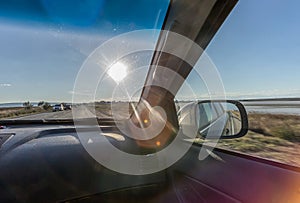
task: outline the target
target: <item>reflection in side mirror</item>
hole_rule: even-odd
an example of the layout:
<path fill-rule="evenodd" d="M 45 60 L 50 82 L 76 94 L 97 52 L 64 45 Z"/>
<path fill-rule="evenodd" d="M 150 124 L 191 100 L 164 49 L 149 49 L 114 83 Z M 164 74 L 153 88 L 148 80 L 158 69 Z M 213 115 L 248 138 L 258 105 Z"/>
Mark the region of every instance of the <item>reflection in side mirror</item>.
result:
<path fill-rule="evenodd" d="M 236 101 L 229 100 L 225 101 L 203 101 L 198 103 L 196 110 L 196 122 L 198 126 L 198 132 L 199 136 L 211 139 L 221 138 L 222 139 L 235 138 L 243 136 L 247 133 L 248 128 L 248 124 L 247 115 L 245 109 L 242 104 Z"/>
<path fill-rule="evenodd" d="M 208 100 L 199 102 L 186 104 L 178 113 L 179 124 L 183 130 L 183 133 L 187 136 L 193 135 L 196 129 L 197 131 L 197 136 L 208 139 L 228 139 L 242 137 L 247 133 L 248 129 L 248 121 L 246 111 L 244 107 L 240 102 L 231 100 Z"/>

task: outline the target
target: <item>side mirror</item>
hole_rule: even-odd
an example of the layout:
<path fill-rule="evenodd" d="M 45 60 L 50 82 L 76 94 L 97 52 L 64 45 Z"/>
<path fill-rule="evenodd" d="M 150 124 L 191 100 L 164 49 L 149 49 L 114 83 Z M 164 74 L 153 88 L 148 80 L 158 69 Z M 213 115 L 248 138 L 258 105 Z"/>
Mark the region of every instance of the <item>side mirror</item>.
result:
<path fill-rule="evenodd" d="M 183 107 L 178 114 L 179 118 L 179 125 L 190 125 L 197 126 L 197 131 L 198 137 L 202 137 L 208 139 L 227 139 L 238 138 L 243 136 L 247 134 L 248 128 L 248 120 L 246 111 L 244 107 L 240 102 L 232 100 L 207 100 L 194 103 L 188 104 Z M 181 115 L 183 112 L 186 116 L 188 113 L 189 117 L 185 116 L 185 119 L 181 119 Z"/>

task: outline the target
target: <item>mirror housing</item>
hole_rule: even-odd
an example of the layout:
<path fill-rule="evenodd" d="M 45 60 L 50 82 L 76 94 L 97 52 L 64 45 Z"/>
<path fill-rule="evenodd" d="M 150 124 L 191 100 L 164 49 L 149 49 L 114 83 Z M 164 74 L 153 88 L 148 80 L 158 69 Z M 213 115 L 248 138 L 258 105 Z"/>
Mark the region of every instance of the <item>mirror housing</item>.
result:
<path fill-rule="evenodd" d="M 205 100 L 203 101 L 190 103 L 185 105 L 178 113 L 179 121 L 179 126 L 186 125 L 192 125 L 197 127 L 197 137 L 201 137 L 207 139 L 229 139 L 238 138 L 243 136 L 247 134 L 248 130 L 248 120 L 246 111 L 244 107 L 240 102 L 232 100 Z M 186 119 L 181 119 L 181 114 L 184 113 Z M 189 119 L 187 121 L 187 114 Z"/>

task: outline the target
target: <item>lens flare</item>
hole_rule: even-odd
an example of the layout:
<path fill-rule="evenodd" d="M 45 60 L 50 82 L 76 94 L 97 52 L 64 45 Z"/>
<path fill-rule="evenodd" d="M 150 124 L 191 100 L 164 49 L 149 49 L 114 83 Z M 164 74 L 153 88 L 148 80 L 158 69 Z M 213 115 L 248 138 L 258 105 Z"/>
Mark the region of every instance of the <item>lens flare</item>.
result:
<path fill-rule="evenodd" d="M 116 83 L 118 83 L 124 79 L 127 75 L 127 66 L 124 64 L 120 62 L 117 62 L 113 64 L 109 69 L 107 73 Z"/>

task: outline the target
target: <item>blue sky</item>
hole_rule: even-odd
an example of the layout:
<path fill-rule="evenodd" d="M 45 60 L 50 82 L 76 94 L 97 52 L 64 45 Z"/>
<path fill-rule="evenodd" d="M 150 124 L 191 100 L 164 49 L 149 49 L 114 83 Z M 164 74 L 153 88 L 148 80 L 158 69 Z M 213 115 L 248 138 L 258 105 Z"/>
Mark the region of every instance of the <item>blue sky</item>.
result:
<path fill-rule="evenodd" d="M 223 80 L 226 91 L 228 96 L 253 98 L 258 97 L 300 97 L 300 20 L 300 1 L 294 0 L 240 0 L 235 8 L 215 37 L 206 51 L 216 65 L 220 72 Z"/>
<path fill-rule="evenodd" d="M 161 26 L 167 3 L 160 0 L 122 1 L 91 1 L 83 6 L 79 0 L 62 2 L 58 10 L 55 3 L 62 1 L 30 0 L 31 6 L 27 2 L 22 4 L 17 0 L 5 2 L 1 2 L 0 13 L 0 102 L 22 102 L 27 100 L 32 101 L 71 101 L 73 85 L 78 71 L 86 58 L 94 49 L 113 36 L 129 31 L 141 29 L 157 28 Z M 280 97 L 300 97 L 300 54 L 300 14 L 298 10 L 300 2 L 296 0 L 240 0 L 207 49 L 207 53 L 215 64 L 221 74 L 228 97 L 235 98 Z M 80 13 L 64 12 L 72 2 L 72 8 L 82 8 Z"/>

